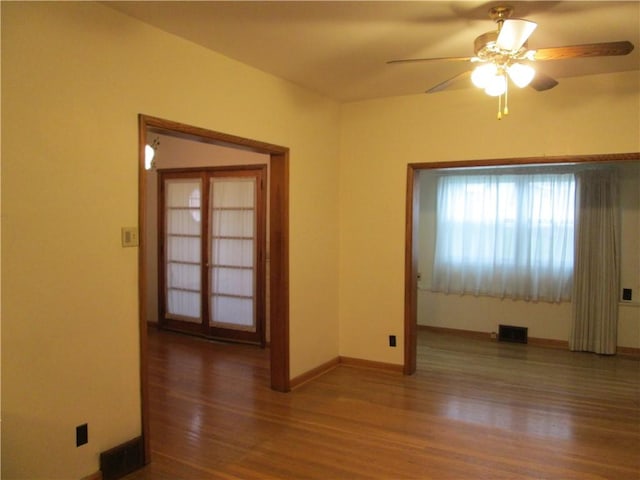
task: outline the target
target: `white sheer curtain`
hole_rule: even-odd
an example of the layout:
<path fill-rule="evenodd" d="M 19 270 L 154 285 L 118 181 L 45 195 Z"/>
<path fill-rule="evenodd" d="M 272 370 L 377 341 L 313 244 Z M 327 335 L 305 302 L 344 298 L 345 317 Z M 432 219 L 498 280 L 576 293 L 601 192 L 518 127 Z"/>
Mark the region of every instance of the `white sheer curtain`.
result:
<path fill-rule="evenodd" d="M 255 242 L 256 200 L 255 196 L 256 180 L 252 178 L 215 178 L 211 180 L 210 189 L 211 204 L 210 208 L 212 236 L 210 249 L 211 263 L 210 269 L 211 289 L 210 324 L 243 330 L 255 331 L 256 326 L 255 311 Z"/>
<path fill-rule="evenodd" d="M 574 175 L 570 173 L 528 173 L 524 174 L 492 174 L 446 175 L 438 178 L 436 242 L 432 283 L 432 290 L 438 292 L 481 295 L 559 302 L 569 300 L 572 292 L 574 205 Z"/>
<path fill-rule="evenodd" d="M 201 184 L 200 180 L 186 179 L 168 179 L 166 183 L 166 224 L 165 233 L 166 255 L 166 288 L 167 298 L 166 303 L 167 315 L 176 316 L 182 320 L 197 323 L 201 320 L 201 223 L 200 218 Z"/>
<path fill-rule="evenodd" d="M 573 316 L 569 344 L 571 350 L 588 351 L 603 354 L 615 354 L 617 341 L 619 264 L 617 251 L 618 239 L 618 192 L 617 177 L 614 171 L 599 169 L 580 172 L 577 176 L 577 198 L 578 212 L 576 222 L 576 240 L 575 282 L 573 297 Z"/>

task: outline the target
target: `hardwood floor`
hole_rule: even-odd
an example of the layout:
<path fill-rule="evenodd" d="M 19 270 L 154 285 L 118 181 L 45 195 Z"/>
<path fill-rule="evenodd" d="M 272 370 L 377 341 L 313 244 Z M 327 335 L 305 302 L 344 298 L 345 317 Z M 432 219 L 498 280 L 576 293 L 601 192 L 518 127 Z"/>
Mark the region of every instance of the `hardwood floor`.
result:
<path fill-rule="evenodd" d="M 149 343 L 152 463 L 126 479 L 326 479 L 640 479 L 640 362 L 633 358 L 600 356 L 526 345 L 507 344 L 420 331 L 417 375 L 408 377 L 392 372 L 341 366 L 285 395 L 268 389 L 268 351 L 256 347 L 219 344 L 174 334 L 151 331 Z"/>

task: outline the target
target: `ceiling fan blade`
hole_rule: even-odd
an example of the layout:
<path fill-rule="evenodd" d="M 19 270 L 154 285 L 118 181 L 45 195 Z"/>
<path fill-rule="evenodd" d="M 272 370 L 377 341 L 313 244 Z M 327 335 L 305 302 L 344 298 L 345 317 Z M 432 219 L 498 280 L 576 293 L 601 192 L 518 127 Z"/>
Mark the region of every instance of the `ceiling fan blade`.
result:
<path fill-rule="evenodd" d="M 400 59 L 392 60 L 385 62 L 388 64 L 411 63 L 423 62 L 436 61 L 470 61 L 472 57 L 439 57 L 435 58 L 422 58 L 404 59 Z"/>
<path fill-rule="evenodd" d="M 465 78 L 470 77 L 472 71 L 466 71 L 461 73 L 430 88 L 424 93 L 435 93 L 444 90 L 456 82 Z"/>
<path fill-rule="evenodd" d="M 558 85 L 558 81 L 547 75 L 537 70 L 536 74 L 532 80 L 529 85 L 530 86 L 537 91 L 543 91 L 548 90 Z"/>
<path fill-rule="evenodd" d="M 629 53 L 634 49 L 634 45 L 628 41 L 618 41 L 616 42 L 611 42 L 587 44 L 557 47 L 542 48 L 535 51 L 535 60 L 541 61 L 552 60 L 559 60 L 571 58 L 581 58 L 603 56 L 610 56 L 625 55 Z"/>
<path fill-rule="evenodd" d="M 522 19 L 508 19 L 504 21 L 496 40 L 496 44 L 500 49 L 514 52 L 519 50 L 525 43 L 538 25 L 534 22 Z"/>

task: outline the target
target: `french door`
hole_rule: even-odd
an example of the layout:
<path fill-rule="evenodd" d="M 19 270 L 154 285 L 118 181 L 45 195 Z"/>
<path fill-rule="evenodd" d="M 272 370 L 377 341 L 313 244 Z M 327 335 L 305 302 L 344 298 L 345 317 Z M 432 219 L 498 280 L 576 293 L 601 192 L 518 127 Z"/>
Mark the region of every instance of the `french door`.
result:
<path fill-rule="evenodd" d="M 159 307 L 161 327 L 222 339 L 265 344 L 265 201 L 264 182 L 266 166 L 229 169 L 183 170 L 159 170 L 159 236 Z"/>

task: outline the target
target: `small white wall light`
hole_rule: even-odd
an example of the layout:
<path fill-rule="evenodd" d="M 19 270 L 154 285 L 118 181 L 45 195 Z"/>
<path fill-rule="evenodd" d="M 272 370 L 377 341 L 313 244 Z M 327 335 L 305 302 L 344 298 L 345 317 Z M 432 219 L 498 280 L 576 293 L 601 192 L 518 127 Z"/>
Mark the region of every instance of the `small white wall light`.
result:
<path fill-rule="evenodd" d="M 149 144 L 145 145 L 145 169 L 148 170 L 154 168 L 154 161 L 157 149 L 160 143 L 157 137 Z"/>

